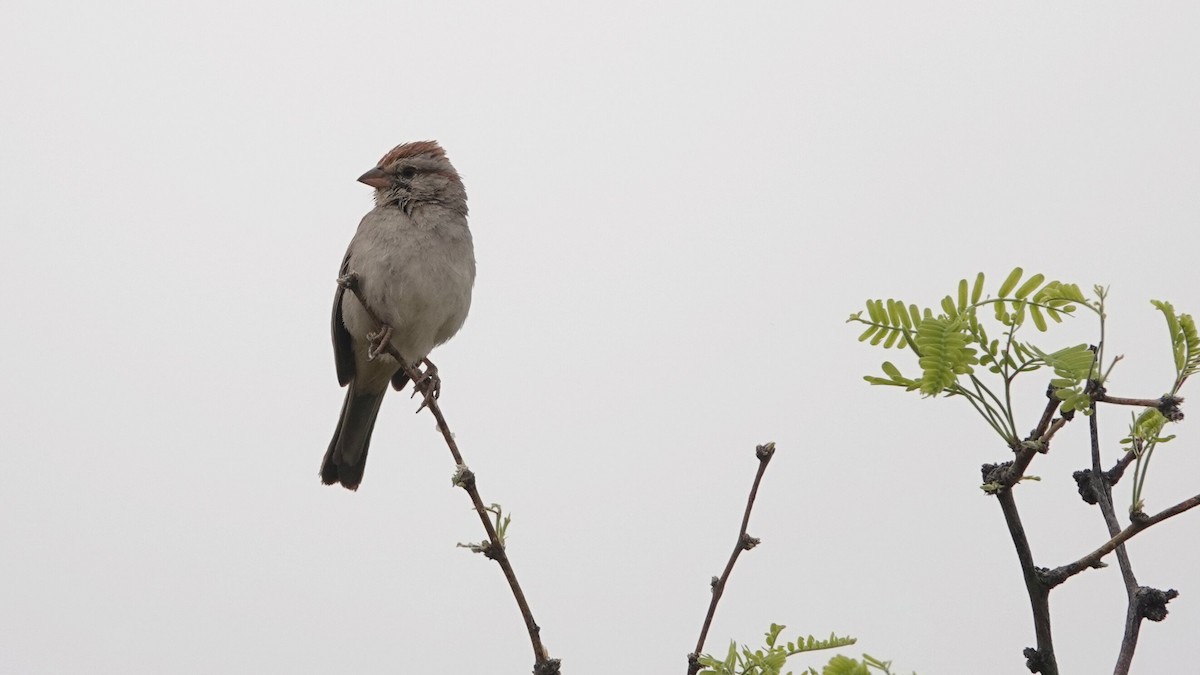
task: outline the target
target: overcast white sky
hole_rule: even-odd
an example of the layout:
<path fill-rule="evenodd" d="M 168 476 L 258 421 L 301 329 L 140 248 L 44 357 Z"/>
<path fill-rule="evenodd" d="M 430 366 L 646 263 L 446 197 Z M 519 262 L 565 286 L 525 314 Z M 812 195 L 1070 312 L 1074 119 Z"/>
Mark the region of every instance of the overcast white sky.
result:
<path fill-rule="evenodd" d="M 1200 314 L 1196 227 L 1200 220 L 1200 4 L 1178 3 L 509 3 L 7 2 L 0 12 L 0 267 L 4 275 L 0 436 L 7 461 L 0 502 L 0 673 L 528 673 L 533 659 L 515 606 L 495 565 L 454 546 L 483 536 L 431 419 L 402 395 L 386 400 L 360 492 L 321 487 L 316 473 L 341 405 L 327 326 L 337 267 L 371 193 L 354 179 L 400 141 L 439 139 L 467 182 L 479 264 L 474 310 L 460 336 L 433 354 L 444 376 L 443 407 L 488 500 L 514 513 L 509 551 L 551 651 L 571 674 L 681 672 L 734 537 L 761 441 L 778 442 L 750 530 L 765 543 L 740 561 L 710 636 L 709 649 L 758 638 L 772 620 L 796 632 L 855 634 L 857 647 L 924 675 L 1025 672 L 1020 650 L 1034 642 L 1026 595 L 999 508 L 979 491 L 978 465 L 1010 455 L 962 401 L 926 400 L 863 383 L 887 355 L 854 342 L 860 329 L 842 323 L 867 297 L 896 296 L 932 305 L 962 277 L 983 270 L 998 281 L 1014 264 L 1083 285 L 1111 284 L 1110 352 L 1125 354 L 1112 393 L 1156 397 L 1172 379 L 1165 329 L 1150 297 Z M 1130 549 L 1141 584 L 1181 590 L 1166 623 L 1144 626 L 1134 672 L 1158 674 L 1200 661 L 1200 514 L 1189 513 L 1135 538 Z M 1099 513 L 1079 501 L 1069 472 L 1087 466 L 1085 425 L 1074 424 L 1030 470 L 1047 480 L 1018 488 L 1038 565 L 1073 561 L 1107 539 Z M 1066 673 L 1110 673 L 1122 627 L 1125 594 L 1115 567 L 1084 573 L 1052 594 L 1060 664 Z M 1200 438 L 1186 422 L 1157 456 L 1147 488 L 1152 513 L 1200 491 Z M 1043 344 L 1063 346 L 1092 338 L 1095 324 L 1081 318 Z M 1020 428 L 1034 426 L 1045 380 L 1030 380 Z M 1101 410 L 1111 462 L 1127 411 Z"/>

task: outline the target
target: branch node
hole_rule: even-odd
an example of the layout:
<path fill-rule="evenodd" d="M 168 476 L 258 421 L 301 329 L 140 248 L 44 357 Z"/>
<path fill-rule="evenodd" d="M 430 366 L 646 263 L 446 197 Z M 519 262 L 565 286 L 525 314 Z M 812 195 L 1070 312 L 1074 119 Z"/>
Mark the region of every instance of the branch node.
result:
<path fill-rule="evenodd" d="M 559 675 L 561 663 L 560 659 L 546 659 L 537 662 L 533 670 L 533 675 Z"/>
<path fill-rule="evenodd" d="M 1168 616 L 1167 604 L 1180 594 L 1172 588 L 1166 591 L 1143 586 L 1137 589 L 1134 596 L 1134 601 L 1137 607 L 1137 615 L 1155 622 L 1162 622 Z"/>
<path fill-rule="evenodd" d="M 747 534 L 743 534 L 741 541 L 741 546 L 743 550 L 751 550 L 762 542 L 760 538 L 753 537 Z"/>
<path fill-rule="evenodd" d="M 987 495 L 996 495 L 1010 485 L 1006 482 L 1013 463 L 1012 461 L 998 463 L 984 463 L 981 467 L 981 474 L 983 482 L 981 488 Z"/>
<path fill-rule="evenodd" d="M 1184 420 L 1184 414 L 1180 407 L 1184 400 L 1184 398 L 1166 395 L 1160 398 L 1156 407 L 1170 422 L 1178 422 Z"/>
<path fill-rule="evenodd" d="M 1026 667 L 1033 673 L 1038 673 L 1042 672 L 1044 665 L 1042 657 L 1039 651 L 1034 648 L 1030 647 L 1023 650 L 1023 655 L 1027 658 Z"/>
<path fill-rule="evenodd" d="M 1077 484 L 1078 493 L 1084 502 L 1095 506 L 1099 501 L 1099 496 L 1096 491 L 1096 486 L 1093 472 L 1089 469 L 1076 471 L 1071 475 Z"/>
<path fill-rule="evenodd" d="M 1045 567 L 1035 567 L 1033 571 L 1039 583 L 1040 583 L 1048 589 L 1062 582 L 1057 579 L 1058 575 L 1055 571 Z"/>
<path fill-rule="evenodd" d="M 452 479 L 453 486 L 463 488 L 469 492 L 474 489 L 476 485 L 475 480 L 475 474 L 465 465 L 458 465 Z"/>
<path fill-rule="evenodd" d="M 765 444 L 756 446 L 756 457 L 762 462 L 769 461 L 775 451 L 775 442 L 769 442 Z"/>

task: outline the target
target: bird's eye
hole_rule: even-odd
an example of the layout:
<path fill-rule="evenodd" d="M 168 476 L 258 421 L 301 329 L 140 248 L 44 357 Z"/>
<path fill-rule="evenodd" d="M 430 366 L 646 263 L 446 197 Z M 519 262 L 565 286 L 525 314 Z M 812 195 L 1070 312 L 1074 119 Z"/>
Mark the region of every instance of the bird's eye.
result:
<path fill-rule="evenodd" d="M 411 179 L 415 176 L 417 172 L 415 168 L 411 167 L 406 167 L 401 170 L 399 175 L 406 180 Z"/>

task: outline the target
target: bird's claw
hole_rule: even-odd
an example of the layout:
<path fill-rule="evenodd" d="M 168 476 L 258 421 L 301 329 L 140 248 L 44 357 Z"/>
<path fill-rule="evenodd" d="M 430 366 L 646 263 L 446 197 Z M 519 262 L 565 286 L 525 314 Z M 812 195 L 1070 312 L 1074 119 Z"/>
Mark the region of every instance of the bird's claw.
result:
<path fill-rule="evenodd" d="M 392 333 L 392 329 L 389 325 L 383 324 L 377 332 L 368 333 L 367 338 L 369 342 L 368 361 L 373 361 L 382 354 L 387 352 L 390 347 L 390 341 Z"/>
<path fill-rule="evenodd" d="M 423 396 L 423 400 L 416 412 L 418 413 L 429 405 L 431 401 L 435 401 L 440 397 L 441 381 L 436 365 L 426 358 L 421 361 L 425 366 L 425 371 L 418 371 L 421 377 L 413 380 L 413 396 L 420 392 Z"/>

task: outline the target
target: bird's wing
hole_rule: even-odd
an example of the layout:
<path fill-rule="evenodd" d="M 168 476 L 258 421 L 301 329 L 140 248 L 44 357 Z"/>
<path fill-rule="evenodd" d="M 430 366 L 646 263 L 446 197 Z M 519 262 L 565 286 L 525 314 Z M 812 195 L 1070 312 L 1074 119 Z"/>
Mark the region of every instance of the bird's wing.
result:
<path fill-rule="evenodd" d="M 342 315 L 343 298 L 346 290 L 340 283 L 335 293 L 332 314 L 331 326 L 336 368 L 339 384 L 344 387 L 353 379 L 355 369 L 351 335 L 345 326 Z M 349 261 L 350 255 L 348 250 L 340 269 L 339 276 L 345 276 L 349 271 Z"/>

